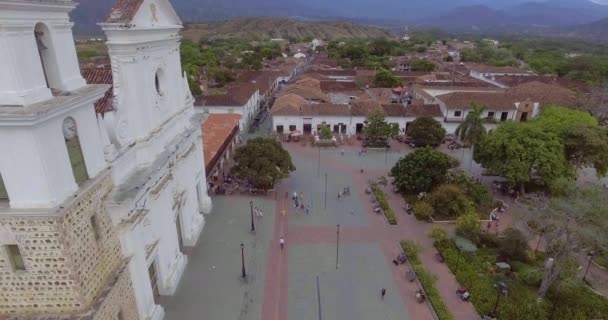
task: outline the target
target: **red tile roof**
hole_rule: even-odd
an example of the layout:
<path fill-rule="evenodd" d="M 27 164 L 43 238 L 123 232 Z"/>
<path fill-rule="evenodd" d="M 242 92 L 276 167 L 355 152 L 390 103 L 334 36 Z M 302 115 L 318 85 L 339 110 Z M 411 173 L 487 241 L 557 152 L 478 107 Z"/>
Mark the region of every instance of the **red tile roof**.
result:
<path fill-rule="evenodd" d="M 85 68 L 81 69 L 81 74 L 88 84 L 113 84 L 112 71 L 110 67 L 94 67 L 90 68 Z M 113 87 L 110 87 L 106 92 L 104 96 L 98 100 L 95 104 L 95 112 L 102 115 L 106 112 L 114 110 L 113 105 Z"/>
<path fill-rule="evenodd" d="M 206 174 L 209 175 L 211 170 L 215 165 L 234 136 L 238 132 L 239 122 L 241 116 L 237 114 L 209 114 L 205 121 L 201 124 L 204 159 L 205 162 Z"/>
<path fill-rule="evenodd" d="M 134 17 L 144 0 L 117 0 L 113 6 L 105 22 L 108 23 L 130 23 Z"/>

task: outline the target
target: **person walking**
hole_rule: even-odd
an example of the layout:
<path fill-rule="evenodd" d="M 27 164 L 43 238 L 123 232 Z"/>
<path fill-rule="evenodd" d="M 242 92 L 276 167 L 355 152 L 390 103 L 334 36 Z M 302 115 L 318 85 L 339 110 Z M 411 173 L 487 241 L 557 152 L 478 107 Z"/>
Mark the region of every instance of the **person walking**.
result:
<path fill-rule="evenodd" d="M 341 156 L 344 156 L 344 149 L 341 149 Z"/>
<path fill-rule="evenodd" d="M 311 205 L 306 205 L 306 214 L 308 215 L 309 214 L 310 206 Z"/>
<path fill-rule="evenodd" d="M 280 244 L 280 249 L 283 250 L 284 248 L 285 241 L 283 237 L 281 237 L 279 242 Z"/>
<path fill-rule="evenodd" d="M 338 195 L 337 199 L 338 197 L 338 201 L 341 197 L 341 191 L 339 191 Z"/>
<path fill-rule="evenodd" d="M 381 300 L 383 300 L 386 294 L 386 290 L 387 289 L 383 288 L 381 290 Z"/>
<path fill-rule="evenodd" d="M 347 195 L 350 196 L 350 187 L 348 186 L 346 187 Z"/>

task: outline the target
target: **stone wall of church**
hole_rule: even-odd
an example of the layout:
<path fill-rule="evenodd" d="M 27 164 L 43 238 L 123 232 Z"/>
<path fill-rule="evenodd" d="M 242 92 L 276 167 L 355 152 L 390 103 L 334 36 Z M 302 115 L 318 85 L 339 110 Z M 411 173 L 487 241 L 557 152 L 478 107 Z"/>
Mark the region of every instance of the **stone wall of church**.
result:
<path fill-rule="evenodd" d="M 99 291 L 106 287 L 111 275 L 116 272 L 122 260 L 119 243 L 108 216 L 103 209 L 103 198 L 112 190 L 112 181 L 107 173 L 89 182 L 90 186 L 81 189 L 82 193 L 66 204 L 62 211 L 44 216 L 36 216 L 0 215 L 0 315 L 51 314 L 75 313 L 89 308 Z M 26 270 L 14 270 L 8 255 L 6 245 L 18 245 Z M 97 229 L 93 230 L 90 218 L 95 214 Z"/>
<path fill-rule="evenodd" d="M 120 271 L 108 285 L 108 291 L 101 302 L 93 305 L 94 315 L 92 319 L 95 320 L 114 320 L 118 319 L 131 320 L 138 320 L 139 316 L 132 285 L 130 275 L 125 263 Z M 117 317 L 120 314 L 122 318 Z M 102 296 L 105 294 L 102 291 Z"/>
<path fill-rule="evenodd" d="M 111 221 L 104 208 L 103 200 L 112 188 L 112 181 L 110 175 L 106 175 L 103 179 L 93 186 L 77 199 L 71 207 L 66 209 L 62 221 L 63 233 L 69 256 L 73 264 L 84 304 L 88 305 L 95 297 L 98 291 L 105 287 L 108 278 L 118 267 L 122 258 L 119 240 L 113 228 Z M 94 231 L 91 222 L 94 214 L 98 231 Z"/>

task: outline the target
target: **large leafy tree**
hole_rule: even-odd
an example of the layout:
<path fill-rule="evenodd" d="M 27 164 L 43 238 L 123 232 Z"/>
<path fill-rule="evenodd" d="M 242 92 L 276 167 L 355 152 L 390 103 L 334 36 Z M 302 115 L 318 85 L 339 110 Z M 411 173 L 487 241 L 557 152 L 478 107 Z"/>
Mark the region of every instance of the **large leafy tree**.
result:
<path fill-rule="evenodd" d="M 391 71 L 383 68 L 381 68 L 381 69 L 377 71 L 375 76 L 374 79 L 374 86 L 378 87 L 382 87 L 386 88 L 395 87 L 401 86 L 402 83 L 400 79 L 394 75 Z"/>
<path fill-rule="evenodd" d="M 257 188 L 268 190 L 274 187 L 274 185 L 282 179 L 288 177 L 291 172 L 295 170 L 295 167 L 288 152 L 284 150 L 280 143 L 273 139 L 265 138 L 256 138 L 248 141 L 244 146 L 237 148 L 234 157 L 236 164 L 232 169 L 232 173 L 239 178 L 250 182 Z"/>
<path fill-rule="evenodd" d="M 593 167 L 596 171 L 597 175 L 601 177 L 605 176 L 608 172 L 608 129 L 605 127 L 586 125 L 580 125 L 567 132 L 564 138 L 565 151 L 568 160 L 575 170 L 587 166 Z"/>
<path fill-rule="evenodd" d="M 605 176 L 608 170 L 608 129 L 599 126 L 597 120 L 589 113 L 577 110 L 555 106 L 551 106 L 544 109 L 541 114 L 533 123 L 545 131 L 554 133 L 559 136 L 565 148 L 565 155 L 572 166 L 576 169 L 587 166 L 595 168 L 598 176 Z"/>
<path fill-rule="evenodd" d="M 370 146 L 383 146 L 387 139 L 394 137 L 398 134 L 399 130 L 398 126 L 394 126 L 385 121 L 385 115 L 381 112 L 374 112 L 368 116 L 363 132 Z"/>
<path fill-rule="evenodd" d="M 432 193 L 431 193 L 429 201 L 432 205 L 434 209 L 434 215 L 436 218 L 452 218 L 457 217 L 464 213 L 474 206 L 463 190 L 456 185 L 450 184 L 443 184 L 434 189 Z"/>
<path fill-rule="evenodd" d="M 414 151 L 398 161 L 390 171 L 390 175 L 394 178 L 393 183 L 401 193 L 416 194 L 422 192 L 427 192 L 444 181 L 448 169 L 455 166 L 458 161 L 441 152 L 435 151 L 430 148 L 422 148 Z"/>
<path fill-rule="evenodd" d="M 557 197 L 552 199 L 547 209 L 541 213 L 541 220 L 545 233 L 544 240 L 548 249 L 548 254 L 553 260 L 553 264 L 545 270 L 542 282 L 538 292 L 540 297 L 544 297 L 552 285 L 564 271 L 570 259 L 577 254 L 585 254 L 589 252 L 600 254 L 608 251 L 608 208 L 605 204 L 605 200 L 608 195 L 608 191 L 598 186 L 589 186 L 587 187 L 574 187 L 562 197 Z"/>
<path fill-rule="evenodd" d="M 501 176 L 505 177 L 511 184 L 519 186 L 521 193 L 525 192 L 524 184 L 532 181 L 541 185 L 546 185 L 557 178 L 571 176 L 571 172 L 565 157 L 564 147 L 556 134 L 544 131 L 531 123 L 518 123 L 514 122 L 504 124 L 486 135 L 480 142 L 475 151 L 474 157 L 477 162 Z"/>
<path fill-rule="evenodd" d="M 416 146 L 435 146 L 440 144 L 443 140 L 445 136 L 446 132 L 442 125 L 438 121 L 431 117 L 419 117 L 409 124 L 407 130 L 407 134 L 412 140 Z"/>

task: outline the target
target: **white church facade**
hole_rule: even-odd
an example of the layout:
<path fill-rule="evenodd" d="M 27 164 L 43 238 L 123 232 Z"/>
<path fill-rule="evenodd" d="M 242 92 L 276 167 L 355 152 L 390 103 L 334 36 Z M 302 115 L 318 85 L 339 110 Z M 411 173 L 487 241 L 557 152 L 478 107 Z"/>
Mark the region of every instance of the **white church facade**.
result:
<path fill-rule="evenodd" d="M 193 110 L 193 99 L 181 67 L 179 50 L 181 22 L 168 0 L 117 0 L 107 21 L 100 24 L 106 35 L 111 64 L 112 92 L 109 85 L 87 83 L 80 73 L 68 14 L 76 5 L 72 0 L 0 0 L 0 91 L 0 248 L 0 302 L 0 318 L 52 317 L 60 319 L 86 315 L 91 319 L 163 319 L 164 311 L 158 300 L 160 296 L 173 294 L 188 261 L 187 248 L 196 244 L 212 206 L 206 186 L 200 123 Z M 110 102 L 105 110 L 96 110 L 95 103 L 106 97 Z"/>

